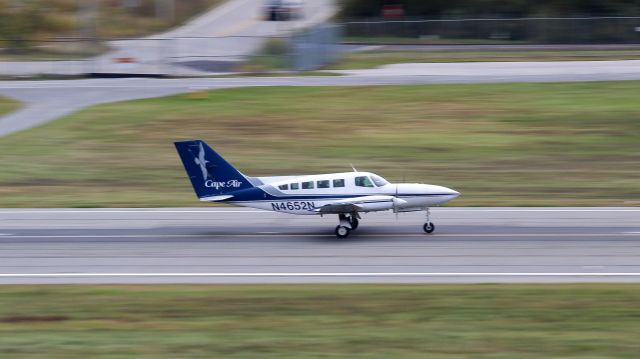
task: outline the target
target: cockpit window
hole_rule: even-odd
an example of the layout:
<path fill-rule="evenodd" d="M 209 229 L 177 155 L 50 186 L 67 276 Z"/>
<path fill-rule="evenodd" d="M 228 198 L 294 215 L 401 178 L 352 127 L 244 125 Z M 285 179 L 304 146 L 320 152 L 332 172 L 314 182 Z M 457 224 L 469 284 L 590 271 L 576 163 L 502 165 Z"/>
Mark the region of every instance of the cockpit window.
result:
<path fill-rule="evenodd" d="M 377 175 L 373 174 L 372 173 L 371 178 L 377 187 L 381 187 L 386 185 L 390 183 L 383 178 Z"/>
<path fill-rule="evenodd" d="M 355 186 L 364 187 L 374 187 L 373 183 L 371 181 L 368 176 L 357 176 L 359 177 L 355 177 Z"/>
<path fill-rule="evenodd" d="M 289 185 L 287 184 L 282 184 L 284 185 L 280 185 L 278 188 L 281 190 L 287 190 L 289 189 Z"/>

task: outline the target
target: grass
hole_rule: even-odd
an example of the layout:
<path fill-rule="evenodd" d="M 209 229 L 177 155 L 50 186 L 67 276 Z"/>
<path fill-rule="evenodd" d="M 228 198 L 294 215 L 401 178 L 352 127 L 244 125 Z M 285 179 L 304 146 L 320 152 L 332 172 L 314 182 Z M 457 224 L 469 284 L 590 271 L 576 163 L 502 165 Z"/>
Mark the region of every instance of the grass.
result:
<path fill-rule="evenodd" d="M 78 9 L 80 5 L 90 7 L 90 1 L 66 0 L 31 0 L 24 6 L 17 6 L 10 0 L 0 0 L 0 24 L 7 23 L 4 27 L 0 26 L 0 61 L 30 61 L 78 59 L 103 53 L 108 48 L 103 44 L 98 45 L 82 39 L 93 36 L 86 34 L 87 23 L 95 23 L 95 34 L 99 40 L 118 38 L 140 37 L 155 33 L 177 26 L 223 2 L 225 0 L 202 0 L 174 1 L 175 6 L 174 11 L 156 12 L 156 5 L 171 4 L 165 1 L 151 0 L 142 0 L 130 1 L 112 0 L 96 1 L 97 10 L 95 22 L 91 22 L 92 11 Z M 23 41 L 10 41 L 6 39 L 20 39 Z M 126 7 L 125 3 L 130 3 L 133 7 Z M 156 16 L 165 13 L 172 16 Z"/>
<path fill-rule="evenodd" d="M 175 11 L 166 13 L 173 13 L 174 17 L 158 17 L 156 12 L 157 0 L 140 0 L 129 2 L 134 6 L 127 8 L 123 1 L 115 0 L 99 1 L 97 12 L 96 26 L 97 34 L 100 38 L 111 38 L 146 35 L 178 25 L 220 3 L 225 0 L 203 0 L 175 1 Z M 41 17 L 36 31 L 32 32 L 36 39 L 76 36 L 86 21 L 81 16 L 92 16 L 92 12 L 86 9 L 84 15 L 79 7 L 81 4 L 76 0 L 32 0 L 31 6 L 37 9 L 34 13 Z M 21 15 L 20 8 L 6 4 L 6 0 L 0 0 L 0 4 L 6 8 L 0 8 L 0 14 L 6 19 Z M 36 26 L 19 22 L 13 25 L 21 27 L 12 30 L 32 29 Z"/>
<path fill-rule="evenodd" d="M 19 102 L 16 101 L 5 97 L 0 97 L 0 116 L 11 112 L 16 110 L 20 107 Z"/>
<path fill-rule="evenodd" d="M 274 71 L 281 71 L 291 68 L 289 54 L 290 50 L 286 40 L 280 39 L 269 39 L 263 44 L 261 48 L 238 67 L 237 71 L 246 72 L 256 72 L 260 73 Z"/>
<path fill-rule="evenodd" d="M 453 204 L 467 206 L 512 206 L 629 205 L 640 199 L 640 81 L 541 84 L 500 84 L 345 87 L 276 87 L 228 89 L 96 106 L 40 127 L 0 139 L 0 207 L 62 207 L 183 206 L 198 205 L 172 144 L 174 140 L 202 138 L 248 175 L 304 174 L 350 170 L 349 162 L 360 169 L 376 172 L 392 181 L 415 181 L 445 185 L 464 193 Z"/>
<path fill-rule="evenodd" d="M 434 358 L 458 359 L 469 358 L 636 358 L 640 348 L 640 287 L 636 285 L 594 285 L 377 285 L 214 286 L 1 286 L 0 291 L 0 347 L 3 359 L 26 358 L 321 358 Z"/>
<path fill-rule="evenodd" d="M 44 46 L 40 47 L 35 47 L 23 49 L 17 52 L 0 52 L 0 61 L 54 61 L 77 60 L 83 60 L 87 58 L 101 54 L 108 50 L 108 47 L 100 45 L 97 46 L 84 44 L 78 42 L 74 45 L 69 43 L 63 44 L 60 42 L 53 42 L 45 48 Z"/>
<path fill-rule="evenodd" d="M 330 69 L 348 69 L 373 68 L 388 64 L 407 63 L 435 63 L 468 62 L 543 61 L 585 61 L 640 60 L 640 50 L 557 50 L 553 51 L 547 50 L 524 51 L 508 50 L 482 51 L 454 51 L 424 50 L 422 51 L 366 51 L 346 54 L 339 63 L 326 67 Z"/>

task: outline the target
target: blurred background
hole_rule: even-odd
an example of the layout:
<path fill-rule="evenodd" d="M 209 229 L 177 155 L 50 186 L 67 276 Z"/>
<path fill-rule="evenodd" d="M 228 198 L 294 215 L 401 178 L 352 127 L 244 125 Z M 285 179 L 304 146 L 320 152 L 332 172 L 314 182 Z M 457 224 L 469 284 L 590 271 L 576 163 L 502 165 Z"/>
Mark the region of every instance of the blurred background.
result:
<path fill-rule="evenodd" d="M 588 80 L 628 80 L 637 78 L 640 53 L 640 2 L 636 1 L 341 1 L 102 0 L 0 1 L 0 75 L 9 80 L 34 80 L 3 85 L 0 108 L 6 115 L 0 122 L 1 206 L 160 206 L 195 205 L 171 145 L 173 140 L 203 138 L 247 173 L 257 175 L 327 172 L 348 169 L 350 162 L 396 181 L 446 183 L 464 193 L 457 205 L 637 205 L 640 197 L 640 108 L 636 99 L 640 85 L 637 81 L 584 82 Z M 269 82 L 272 76 L 292 76 L 301 87 L 276 87 L 283 82 Z M 110 82 L 48 82 L 39 80 L 102 78 L 115 78 Z M 165 80 L 145 86 L 126 78 L 155 77 Z M 238 76 L 250 79 L 234 83 Z M 385 83 L 398 86 L 370 86 Z"/>
<path fill-rule="evenodd" d="M 640 351 L 638 209 L 640 202 L 640 0 L 337 0 L 0 0 L 0 283 L 21 284 L 0 286 L 0 358 L 426 358 L 637 358 Z M 196 200 L 173 145 L 174 140 L 203 139 L 248 176 L 350 172 L 351 166 L 376 173 L 394 182 L 419 182 L 443 185 L 463 193 L 450 207 L 433 211 L 443 235 L 426 236 L 419 229 L 424 213 L 371 217 L 350 241 L 336 241 L 331 232 L 336 218 L 302 218 L 217 208 L 163 208 L 209 206 Z M 207 277 L 205 272 L 245 274 L 297 271 L 303 276 Z M 333 277 L 334 272 L 392 272 L 393 276 Z M 304 283 L 321 270 L 330 275 L 308 281 L 347 284 L 265 285 L 273 282 Z M 401 271 L 444 273 L 444 277 L 401 276 Z M 166 283 L 208 283 L 260 283 L 260 285 L 171 285 Z M 635 282 L 631 284 L 566 284 L 575 281 Z M 77 286 L 38 286 L 31 283 L 85 283 Z M 422 281 L 458 284 L 426 285 Z"/>
<path fill-rule="evenodd" d="M 390 60 L 402 61 L 402 57 L 416 61 L 475 61 L 481 59 L 529 58 L 540 59 L 627 59 L 637 57 L 637 48 L 631 45 L 640 41 L 639 2 L 622 0 L 610 1 L 398 1 L 394 2 L 347 0 L 337 2 L 322 0 L 304 2 L 295 0 L 235 2 L 237 7 L 227 6 L 218 11 L 206 12 L 225 1 L 219 0 L 176 1 L 172 0 L 25 0 L 19 1 L 3 0 L 0 4 L 0 75 L 7 77 L 22 76 L 108 74 L 133 72 L 139 75 L 169 76 L 232 72 L 260 72 L 276 70 L 309 70 L 327 67 L 350 67 L 356 61 L 378 64 Z M 365 51 L 357 45 L 393 45 Z M 562 46 L 508 47 L 507 45 L 566 45 Z M 348 61 L 339 65 L 339 55 L 346 56 Z M 444 47 L 419 48 L 427 43 Z M 30 61 L 30 64 L 16 64 L 11 60 Z M 455 47 L 443 45 L 475 45 L 479 47 Z"/>

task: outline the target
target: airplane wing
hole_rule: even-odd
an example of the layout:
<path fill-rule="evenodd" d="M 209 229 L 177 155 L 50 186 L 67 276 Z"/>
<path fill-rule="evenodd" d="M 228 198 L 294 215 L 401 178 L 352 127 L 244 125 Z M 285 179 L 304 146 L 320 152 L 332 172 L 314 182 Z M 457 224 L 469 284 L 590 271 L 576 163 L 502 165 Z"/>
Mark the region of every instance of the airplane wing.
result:
<path fill-rule="evenodd" d="M 364 212 L 389 210 L 408 202 L 393 196 L 375 195 L 373 196 L 365 196 L 342 199 L 324 205 L 318 208 L 314 209 L 314 211 L 324 214 L 335 214 L 357 212 Z"/>
<path fill-rule="evenodd" d="M 359 212 L 363 211 L 363 207 L 356 204 L 344 203 L 330 203 L 332 204 L 327 204 L 319 208 L 314 209 L 314 211 L 324 214 L 333 214 L 348 213 Z"/>

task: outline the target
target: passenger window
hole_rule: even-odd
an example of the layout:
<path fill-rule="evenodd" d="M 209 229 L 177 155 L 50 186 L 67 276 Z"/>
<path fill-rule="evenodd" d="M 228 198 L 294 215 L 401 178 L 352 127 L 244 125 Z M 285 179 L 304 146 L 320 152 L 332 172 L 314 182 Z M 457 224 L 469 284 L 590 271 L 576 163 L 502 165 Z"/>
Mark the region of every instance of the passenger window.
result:
<path fill-rule="evenodd" d="M 317 188 L 330 188 L 330 181 L 328 180 L 321 180 L 317 181 Z"/>
<path fill-rule="evenodd" d="M 278 188 L 281 190 L 287 190 L 289 189 L 289 185 L 287 184 L 282 184 L 284 185 L 280 185 Z"/>
<path fill-rule="evenodd" d="M 291 190 L 298 190 L 299 188 L 299 183 L 292 183 L 290 186 Z"/>
<path fill-rule="evenodd" d="M 334 179 L 333 182 L 333 187 L 345 187 L 345 180 L 343 179 Z"/>
<path fill-rule="evenodd" d="M 302 182 L 302 189 L 313 189 L 314 187 L 314 182 L 312 181 L 308 181 L 306 182 Z"/>
<path fill-rule="evenodd" d="M 364 187 L 374 187 L 374 186 L 370 179 L 366 176 L 357 176 L 359 177 L 355 177 L 355 186 Z"/>

